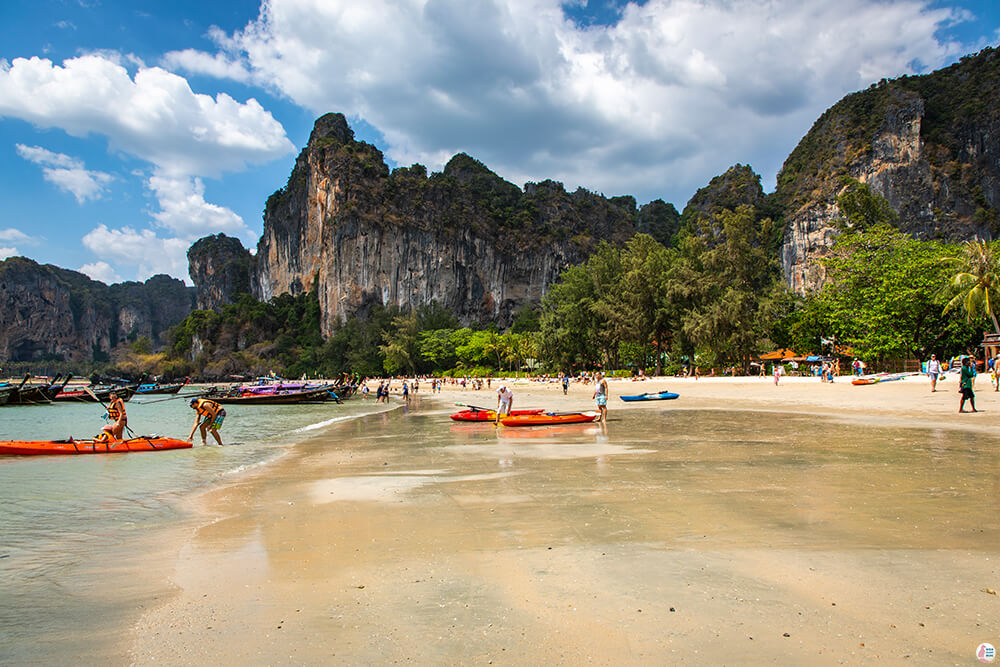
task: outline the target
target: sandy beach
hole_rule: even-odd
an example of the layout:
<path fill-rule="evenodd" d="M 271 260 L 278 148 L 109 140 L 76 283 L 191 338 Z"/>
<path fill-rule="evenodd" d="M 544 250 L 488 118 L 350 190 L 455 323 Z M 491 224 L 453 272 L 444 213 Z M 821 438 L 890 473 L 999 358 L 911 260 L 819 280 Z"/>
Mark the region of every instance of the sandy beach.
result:
<path fill-rule="evenodd" d="M 1000 530 L 994 517 L 1000 496 L 1000 397 L 983 376 L 978 383 L 977 414 L 958 414 L 957 382 L 951 377 L 933 393 L 924 377 L 865 387 L 800 378 L 719 378 L 612 381 L 608 423 L 518 430 L 449 421 L 455 403 L 495 406 L 495 391 L 421 391 L 406 408 L 333 426 L 278 460 L 187 501 L 193 522 L 153 536 L 147 575 L 167 592 L 122 638 L 122 654 L 135 664 L 616 664 L 829 664 L 852 663 L 973 664 L 978 643 L 1000 644 Z M 515 408 L 592 409 L 592 386 L 572 385 L 567 397 L 556 384 L 514 382 Z M 617 396 L 665 389 L 682 394 L 677 401 L 624 404 Z"/>

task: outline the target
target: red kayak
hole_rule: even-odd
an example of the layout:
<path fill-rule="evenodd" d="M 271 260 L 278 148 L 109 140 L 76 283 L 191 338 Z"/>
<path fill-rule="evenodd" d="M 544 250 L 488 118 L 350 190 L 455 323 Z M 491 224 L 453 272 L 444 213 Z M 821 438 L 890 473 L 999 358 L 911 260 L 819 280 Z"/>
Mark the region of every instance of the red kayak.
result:
<path fill-rule="evenodd" d="M 187 441 L 157 436 L 140 436 L 125 440 L 100 440 L 88 439 L 78 440 L 72 439 L 53 441 L 0 441 L 0 455 L 64 455 L 121 453 L 192 448 L 192 443 Z"/>
<path fill-rule="evenodd" d="M 501 419 L 501 423 L 505 426 L 531 426 L 586 423 L 591 422 L 599 416 L 599 412 L 592 412 L 572 413 L 549 413 L 517 416 L 513 416 Z"/>
<path fill-rule="evenodd" d="M 496 412 L 492 410 L 478 409 L 469 409 L 450 415 L 451 419 L 455 421 L 465 421 L 476 422 L 495 421 L 496 417 Z M 545 409 L 526 409 L 524 410 L 513 410 L 509 414 L 513 416 L 534 415 L 543 413 Z"/>

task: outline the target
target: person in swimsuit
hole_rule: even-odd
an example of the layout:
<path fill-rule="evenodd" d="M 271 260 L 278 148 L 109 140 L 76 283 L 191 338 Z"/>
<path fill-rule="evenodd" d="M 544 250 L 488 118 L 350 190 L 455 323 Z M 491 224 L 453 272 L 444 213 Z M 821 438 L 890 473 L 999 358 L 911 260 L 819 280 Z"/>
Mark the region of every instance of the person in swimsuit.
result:
<path fill-rule="evenodd" d="M 203 398 L 191 398 L 190 405 L 197 413 L 195 422 L 189 435 L 188 441 L 192 441 L 195 430 L 199 428 L 203 442 L 203 446 L 207 444 L 207 433 L 210 432 L 220 447 L 223 445 L 218 432 L 224 420 L 226 413 L 219 403 Z"/>
<path fill-rule="evenodd" d="M 602 422 L 606 422 L 607 418 L 607 409 L 608 387 L 607 382 L 602 372 L 598 372 L 595 377 L 597 384 L 593 397 L 600 413 L 600 417 L 595 421 Z"/>
<path fill-rule="evenodd" d="M 110 392 L 110 403 L 107 409 L 107 417 L 113 422 L 110 425 L 103 427 L 102 431 L 108 434 L 108 437 L 113 440 L 121 440 L 123 436 L 123 432 L 127 427 L 127 417 L 123 399 L 115 392 Z"/>

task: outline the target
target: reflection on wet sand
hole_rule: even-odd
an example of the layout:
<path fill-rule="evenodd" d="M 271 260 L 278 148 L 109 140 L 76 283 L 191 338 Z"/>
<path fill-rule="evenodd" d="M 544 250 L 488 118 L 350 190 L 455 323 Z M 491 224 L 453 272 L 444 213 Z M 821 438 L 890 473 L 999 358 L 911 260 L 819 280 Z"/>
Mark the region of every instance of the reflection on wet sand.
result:
<path fill-rule="evenodd" d="M 369 663 L 405 661 L 421 664 L 506 663 L 698 664 L 727 663 L 823 664 L 838 661 L 969 662 L 976 645 L 1000 634 L 998 598 L 982 591 L 999 588 L 1000 529 L 993 519 L 998 497 L 998 441 L 982 434 L 864 426 L 785 414 L 713 411 L 621 410 L 607 426 L 513 438 L 491 426 L 448 425 L 446 415 L 411 413 L 374 417 L 352 430 L 334 430 L 302 446 L 260 480 L 218 491 L 206 499 L 205 512 L 232 516 L 201 529 L 178 564 L 179 597 L 148 615 L 137 632 L 135 662 Z"/>

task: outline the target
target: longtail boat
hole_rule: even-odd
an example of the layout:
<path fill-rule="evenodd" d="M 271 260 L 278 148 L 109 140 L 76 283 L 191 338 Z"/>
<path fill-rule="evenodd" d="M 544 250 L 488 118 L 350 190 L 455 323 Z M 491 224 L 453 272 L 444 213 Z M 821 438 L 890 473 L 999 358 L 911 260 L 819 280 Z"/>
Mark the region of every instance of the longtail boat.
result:
<path fill-rule="evenodd" d="M 102 386 L 80 387 L 68 389 L 64 389 L 54 396 L 52 400 L 62 402 L 109 402 L 110 398 L 110 393 L 114 392 L 124 401 L 129 402 L 134 393 L 135 385 L 129 386 Z"/>
<path fill-rule="evenodd" d="M 182 388 L 188 384 L 189 380 L 185 379 L 182 383 L 169 384 L 151 383 L 141 384 L 136 387 L 135 393 L 141 395 L 156 395 L 158 394 L 171 395 L 179 393 Z"/>
<path fill-rule="evenodd" d="M 332 392 L 334 387 L 325 385 L 324 386 L 308 389 L 262 392 L 245 391 L 207 395 L 211 400 L 221 404 L 264 405 L 288 404 L 306 402 L 319 402 L 329 400 L 333 397 Z"/>
<path fill-rule="evenodd" d="M 60 385 L 59 380 L 63 376 L 59 374 L 47 384 L 39 385 L 26 385 L 30 375 L 26 375 L 20 384 L 8 396 L 7 405 L 37 405 L 50 404 L 55 396 L 62 390 L 72 377 L 68 374 Z"/>

